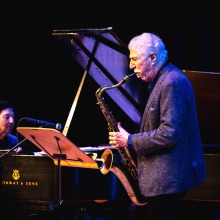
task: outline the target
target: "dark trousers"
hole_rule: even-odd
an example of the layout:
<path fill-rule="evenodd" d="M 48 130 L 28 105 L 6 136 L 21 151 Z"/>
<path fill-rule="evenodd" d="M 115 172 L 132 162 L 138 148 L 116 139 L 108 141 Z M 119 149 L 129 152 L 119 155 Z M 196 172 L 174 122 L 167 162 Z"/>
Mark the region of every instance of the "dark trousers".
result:
<path fill-rule="evenodd" d="M 147 207 L 147 220 L 177 220 L 181 219 L 181 206 L 183 199 L 186 194 L 186 192 L 182 192 L 184 193 L 179 193 L 173 194 L 163 195 L 150 198 L 149 199 Z"/>

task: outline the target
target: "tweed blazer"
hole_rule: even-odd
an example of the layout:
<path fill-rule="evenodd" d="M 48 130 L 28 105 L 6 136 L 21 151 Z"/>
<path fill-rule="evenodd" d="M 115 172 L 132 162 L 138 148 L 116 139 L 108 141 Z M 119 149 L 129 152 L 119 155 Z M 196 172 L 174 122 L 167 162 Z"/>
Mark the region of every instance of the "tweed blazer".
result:
<path fill-rule="evenodd" d="M 161 74 L 152 91 L 147 102 L 140 126 L 140 132 L 129 136 L 130 141 L 137 155 L 138 171 L 139 184 L 142 192 L 145 196 L 150 197 L 164 194 L 168 194 L 186 191 L 203 183 L 206 177 L 206 170 L 198 122 L 194 92 L 190 82 L 183 72 L 169 62 L 162 70 Z"/>

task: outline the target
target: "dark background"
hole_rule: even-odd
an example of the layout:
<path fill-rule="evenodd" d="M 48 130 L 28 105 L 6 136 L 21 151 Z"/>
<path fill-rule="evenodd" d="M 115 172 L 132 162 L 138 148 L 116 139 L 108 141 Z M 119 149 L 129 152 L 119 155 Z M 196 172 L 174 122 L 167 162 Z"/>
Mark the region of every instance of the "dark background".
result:
<path fill-rule="evenodd" d="M 16 113 L 16 121 L 24 117 L 30 117 L 62 124 L 64 127 L 84 71 L 76 61 L 69 55 L 61 44 L 52 35 L 53 29 L 96 28 L 113 27 L 114 31 L 126 45 L 132 37 L 143 32 L 153 32 L 159 35 L 164 41 L 169 52 L 170 61 L 181 69 L 198 71 L 219 72 L 220 66 L 219 25 L 220 21 L 218 7 L 211 1 L 161 1 L 129 2 L 120 3 L 116 1 L 102 1 L 98 2 L 90 1 L 53 2 L 37 3 L 31 1 L 26 3 L 16 2 L 8 2 L 1 6 L 0 21 L 0 53 L 1 57 L 0 74 L 0 99 L 8 100 L 14 104 Z M 89 75 L 85 82 L 77 104 L 67 136 L 72 141 L 79 146 L 96 146 L 108 143 L 107 136 L 107 125 L 96 101 L 95 92 L 99 87 Z"/>

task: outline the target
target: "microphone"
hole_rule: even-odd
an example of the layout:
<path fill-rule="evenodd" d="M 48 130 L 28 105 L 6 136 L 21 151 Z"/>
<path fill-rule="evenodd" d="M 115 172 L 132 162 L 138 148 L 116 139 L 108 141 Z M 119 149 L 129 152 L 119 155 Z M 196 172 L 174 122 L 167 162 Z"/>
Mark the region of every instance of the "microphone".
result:
<path fill-rule="evenodd" d="M 41 125 L 44 127 L 48 127 L 58 129 L 56 130 L 60 130 L 62 129 L 62 125 L 59 123 L 54 123 L 46 121 L 36 119 L 32 118 L 28 118 L 26 117 L 23 119 L 27 119 L 25 120 L 32 122 L 36 124 Z"/>

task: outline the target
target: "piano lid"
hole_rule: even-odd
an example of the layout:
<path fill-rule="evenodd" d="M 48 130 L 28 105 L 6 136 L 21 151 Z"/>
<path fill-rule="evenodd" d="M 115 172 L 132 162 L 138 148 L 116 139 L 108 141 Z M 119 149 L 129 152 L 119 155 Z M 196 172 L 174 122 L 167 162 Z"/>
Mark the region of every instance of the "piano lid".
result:
<path fill-rule="evenodd" d="M 109 85 L 108 86 L 114 85 L 124 78 L 124 76 L 132 73 L 129 69 L 129 56 L 128 58 L 129 51 L 122 41 L 116 36 L 111 27 L 106 28 L 96 29 L 82 29 L 60 30 L 54 30 L 53 35 L 66 44 L 66 47 L 72 56 L 91 77 L 97 82 L 99 86 Z M 136 125 L 140 122 L 143 107 L 142 103 L 144 99 L 139 95 L 144 86 L 143 82 L 135 77 L 131 80 L 119 87 L 112 90 L 107 90 L 106 93 L 122 110 Z"/>
<path fill-rule="evenodd" d="M 66 44 L 66 48 L 75 60 L 79 63 L 100 86 L 109 85 L 113 85 L 117 83 L 126 75 L 131 74 L 129 67 L 129 52 L 126 45 L 121 41 L 113 31 L 111 27 L 98 29 L 82 29 L 60 30 L 54 30 L 53 35 Z M 182 70 L 191 82 L 195 92 L 198 116 L 203 144 L 208 145 L 212 144 L 220 146 L 220 141 L 219 137 L 220 131 L 220 73 L 206 72 L 198 71 Z M 110 97 L 132 121 L 137 125 L 140 121 L 145 103 L 145 93 L 146 83 L 135 77 L 132 78 L 132 79 L 117 89 L 107 90 L 106 92 Z"/>

